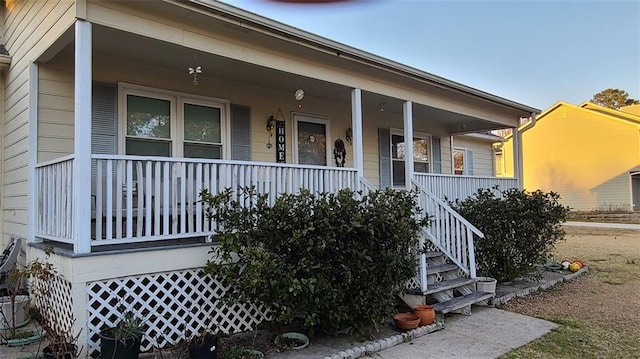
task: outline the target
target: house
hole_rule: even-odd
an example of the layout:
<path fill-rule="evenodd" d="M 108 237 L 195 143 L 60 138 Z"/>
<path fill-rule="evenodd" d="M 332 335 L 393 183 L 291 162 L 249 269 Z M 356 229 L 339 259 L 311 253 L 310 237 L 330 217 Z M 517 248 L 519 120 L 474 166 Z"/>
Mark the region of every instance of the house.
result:
<path fill-rule="evenodd" d="M 617 210 L 630 211 L 640 209 L 640 157 L 637 152 L 640 145 L 640 106 L 634 105 L 615 110 L 607 108 L 588 102 L 576 106 L 565 102 L 558 102 L 538 116 L 536 120 L 519 127 L 522 138 L 523 164 L 523 184 L 525 189 L 532 190 L 554 191 L 560 194 L 562 203 L 569 206 L 574 210 L 588 211 L 597 210 Z M 513 165 L 509 161 L 513 154 L 513 136 L 508 136 L 504 143 L 496 144 L 498 171 L 507 176 L 513 173 Z"/>
<path fill-rule="evenodd" d="M 517 179 L 492 177 L 488 130 L 517 127 L 519 117 L 529 117 L 538 110 L 359 50 L 212 0 L 120 1 L 33 1 L 7 0 L 2 2 L 4 54 L 0 54 L 2 77 L 2 224 L 3 242 L 12 237 L 27 238 L 27 259 L 42 257 L 44 246 L 54 246 L 57 252 L 49 259 L 61 273 L 53 282 L 54 317 L 60 327 L 78 331 L 88 353 L 96 352 L 100 327 L 115 322 L 123 309 L 155 311 L 156 315 L 148 319 L 143 349 L 175 343 L 187 330 L 197 332 L 215 325 L 225 333 L 251 329 L 264 317 L 259 308 L 243 304 L 227 306 L 216 299 L 225 291 L 214 278 L 202 277 L 199 269 L 208 259 L 213 224 L 204 217 L 198 197 L 199 190 L 252 185 L 273 197 L 305 187 L 313 191 L 335 191 L 345 187 L 365 191 L 382 187 L 422 189 L 422 204 L 434 217 L 434 224 L 424 235 L 469 277 L 476 277 L 472 237 L 483 235 L 441 200 L 493 185 L 517 187 Z M 423 291 L 427 287 L 426 256 L 422 254 L 418 285 Z M 441 195 L 433 195 L 424 188 L 439 188 Z M 414 140 L 406 147 L 405 138 Z"/>

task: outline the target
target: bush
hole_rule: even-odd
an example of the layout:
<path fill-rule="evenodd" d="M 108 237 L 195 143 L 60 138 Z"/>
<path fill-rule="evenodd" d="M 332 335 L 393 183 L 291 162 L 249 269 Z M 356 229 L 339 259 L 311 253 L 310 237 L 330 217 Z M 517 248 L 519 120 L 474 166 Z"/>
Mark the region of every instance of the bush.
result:
<path fill-rule="evenodd" d="M 564 231 L 561 226 L 570 209 L 559 204 L 559 195 L 553 192 L 545 193 L 540 190 L 530 193 L 516 189 L 509 189 L 496 196 L 491 189 L 480 189 L 477 193 L 463 201 L 456 200 L 452 205 L 460 214 L 484 233 L 485 238 L 474 241 L 478 270 L 481 275 L 495 278 L 500 282 L 509 281 L 522 276 L 537 277 L 535 265 L 547 260 L 556 242 L 564 237 Z"/>
<path fill-rule="evenodd" d="M 219 245 L 213 247 L 213 258 L 208 263 L 204 271 L 219 278 L 231 288 L 224 294 L 227 301 L 251 302 L 264 305 L 270 309 L 275 323 L 282 325 L 300 321 L 306 328 L 333 332 L 349 327 L 359 330 L 378 326 L 394 312 L 397 295 L 403 291 L 405 282 L 415 276 L 416 256 L 409 251 L 418 245 L 418 231 L 427 221 L 413 219 L 417 208 L 414 194 L 403 191 L 375 191 L 359 200 L 353 191 L 346 189 L 334 194 L 314 195 L 306 191 L 296 194 L 284 194 L 278 198 L 273 206 L 268 206 L 267 195 L 258 195 L 251 189 L 243 189 L 246 207 L 231 198 L 231 190 L 213 196 L 205 191 L 201 194 L 209 215 L 219 226 Z"/>

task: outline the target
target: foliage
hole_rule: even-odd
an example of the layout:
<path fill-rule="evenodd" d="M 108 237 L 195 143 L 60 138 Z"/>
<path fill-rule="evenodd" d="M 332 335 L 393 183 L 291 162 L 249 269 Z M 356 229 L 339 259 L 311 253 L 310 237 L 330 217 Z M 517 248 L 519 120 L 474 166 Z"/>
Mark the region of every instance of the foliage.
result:
<path fill-rule="evenodd" d="M 591 102 L 602 106 L 614 109 L 619 109 L 620 107 L 637 104 L 640 104 L 640 101 L 629 97 L 629 94 L 625 91 L 620 89 L 616 89 L 608 88 L 594 95 Z"/>
<path fill-rule="evenodd" d="M 561 226 L 570 210 L 559 203 L 560 196 L 553 192 L 546 193 L 539 190 L 531 193 L 515 189 L 504 190 L 498 197 L 491 189 L 481 189 L 475 194 L 462 201 L 456 200 L 452 205 L 458 212 L 484 233 L 485 238 L 475 241 L 475 247 L 478 269 L 482 275 L 495 278 L 500 282 L 509 281 L 525 275 L 535 275 L 535 265 L 546 261 L 557 240 L 562 239 L 565 233 Z"/>
<path fill-rule="evenodd" d="M 205 268 L 206 273 L 219 276 L 230 289 L 224 296 L 229 301 L 250 302 L 270 308 L 275 324 L 285 325 L 299 320 L 307 329 L 319 328 L 332 333 L 350 326 L 357 330 L 375 328 L 394 312 L 396 295 L 403 291 L 405 282 L 415 275 L 416 257 L 409 249 L 417 247 L 417 232 L 428 220 L 415 220 L 416 206 L 415 193 L 389 190 L 372 192 L 362 197 L 348 189 L 332 194 L 312 194 L 305 190 L 298 194 L 282 194 L 271 207 L 267 195 L 256 194 L 253 188 L 239 189 L 240 197 L 246 200 L 241 204 L 229 189 L 215 196 L 205 191 L 201 194 L 209 215 L 219 226 L 219 245 L 213 247 L 213 257 Z"/>
<path fill-rule="evenodd" d="M 129 312 L 125 312 L 123 317 L 116 325 L 116 326 L 108 330 L 108 334 L 113 336 L 114 339 L 121 341 L 126 341 L 132 339 L 141 338 L 143 331 L 143 324 L 141 319 L 136 317 L 133 313 Z"/>
<path fill-rule="evenodd" d="M 52 247 L 45 247 L 45 261 L 37 258 L 30 262 L 25 268 L 21 270 L 21 275 L 31 280 L 30 287 L 30 293 L 37 306 L 39 323 L 46 334 L 46 338 L 49 344 L 43 351 L 52 358 L 59 359 L 71 357 L 77 357 L 79 352 L 76 344 L 80 333 L 75 334 L 69 329 L 65 329 L 59 324 L 55 322 L 53 316 L 55 312 L 56 302 L 59 298 L 55 296 L 51 291 L 54 281 L 58 275 L 57 269 L 47 260 L 54 251 Z M 72 323 L 76 320 L 72 318 Z"/>

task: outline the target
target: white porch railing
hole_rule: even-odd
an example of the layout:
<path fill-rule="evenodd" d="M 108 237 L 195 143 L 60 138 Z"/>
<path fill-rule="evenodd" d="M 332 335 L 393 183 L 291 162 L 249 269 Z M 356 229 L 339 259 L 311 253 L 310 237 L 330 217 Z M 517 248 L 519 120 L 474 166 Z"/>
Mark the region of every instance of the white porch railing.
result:
<path fill-rule="evenodd" d="M 486 177 L 465 176 L 441 174 L 423 173 L 414 173 L 414 178 L 416 182 L 440 199 L 447 199 L 453 201 L 457 199 L 463 200 L 468 197 L 476 193 L 478 189 L 483 188 L 491 189 L 498 185 L 499 190 L 505 190 L 511 188 L 518 188 L 518 180 L 514 178 Z"/>
<path fill-rule="evenodd" d="M 484 234 L 455 211 L 449 205 L 432 193 L 418 182 L 412 181 L 414 188 L 418 190 L 418 205 L 422 209 L 431 217 L 431 225 L 423 230 L 423 234 L 441 251 L 455 264 L 457 265 L 472 278 L 476 278 L 476 266 L 474 244 L 474 236 L 484 239 Z M 422 291 L 426 291 L 427 287 L 426 270 L 426 256 L 422 254 L 420 260 L 421 273 L 420 274 Z"/>
<path fill-rule="evenodd" d="M 72 178 L 73 174 L 73 167 L 74 155 L 69 155 L 54 160 L 41 163 L 35 166 L 36 193 L 37 203 L 36 226 L 35 233 L 38 237 L 66 243 L 73 243 L 73 208 L 72 204 L 73 184 Z"/>
<path fill-rule="evenodd" d="M 332 192 L 345 188 L 355 188 L 357 176 L 356 169 L 286 164 L 158 157 L 103 155 L 92 155 L 96 168 L 92 195 L 95 199 L 92 210 L 95 221 L 92 245 L 139 242 L 203 236 L 209 238 L 215 227 L 205 215 L 199 197 L 200 191 L 205 188 L 214 194 L 228 187 L 234 189 L 246 186 L 255 186 L 258 193 L 268 193 L 272 204 L 280 193 L 297 193 L 302 187 L 314 192 Z M 236 198 L 242 201 L 242 192 L 235 191 Z"/>

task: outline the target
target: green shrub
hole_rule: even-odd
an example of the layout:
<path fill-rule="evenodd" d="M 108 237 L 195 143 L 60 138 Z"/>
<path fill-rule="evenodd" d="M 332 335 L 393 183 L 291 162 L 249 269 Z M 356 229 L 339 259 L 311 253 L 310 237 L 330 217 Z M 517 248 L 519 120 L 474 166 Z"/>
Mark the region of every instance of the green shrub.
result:
<path fill-rule="evenodd" d="M 462 201 L 456 200 L 452 205 L 460 214 L 484 233 L 485 238 L 476 240 L 475 245 L 478 272 L 483 275 L 495 278 L 500 282 L 509 281 L 522 276 L 536 276 L 535 265 L 546 261 L 557 240 L 564 238 L 564 231 L 560 224 L 565 221 L 569 208 L 559 204 L 559 195 L 553 192 L 546 193 L 539 190 L 531 193 L 512 188 L 502 192 L 499 197 L 490 189 L 480 189 L 476 194 Z"/>
<path fill-rule="evenodd" d="M 205 268 L 206 273 L 219 277 L 231 289 L 224 294 L 227 301 L 251 302 L 264 305 L 272 311 L 274 323 L 285 325 L 295 321 L 310 329 L 315 328 L 333 332 L 349 327 L 358 330 L 375 327 L 394 312 L 396 297 L 402 291 L 407 280 L 415 276 L 416 256 L 409 251 L 418 245 L 418 231 L 427 221 L 413 219 L 417 208 L 414 194 L 403 191 L 375 191 L 359 200 L 352 190 L 314 195 L 306 191 L 296 194 L 284 194 L 278 198 L 273 206 L 269 206 L 266 195 L 258 195 L 251 189 L 244 189 L 245 206 L 233 199 L 229 190 L 214 196 L 205 191 L 201 195 L 210 216 L 219 226 L 219 244 L 213 247 L 213 256 Z"/>

